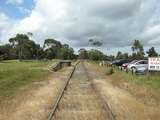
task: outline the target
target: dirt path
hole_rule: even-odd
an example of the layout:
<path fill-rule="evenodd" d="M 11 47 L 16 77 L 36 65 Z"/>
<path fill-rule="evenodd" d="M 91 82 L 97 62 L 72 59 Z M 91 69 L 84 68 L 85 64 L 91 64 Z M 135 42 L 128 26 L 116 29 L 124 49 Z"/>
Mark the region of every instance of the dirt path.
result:
<path fill-rule="evenodd" d="M 43 120 L 47 119 L 50 110 L 60 89 L 64 84 L 64 79 L 65 81 L 68 76 L 68 75 L 72 68 L 67 68 L 67 70 L 62 70 L 58 72 L 52 74 L 47 80 L 42 80 L 44 81 L 34 83 L 31 87 L 30 85 L 31 90 L 27 89 L 27 91 L 22 92 L 13 99 L 14 100 L 5 101 L 3 105 L 0 106 L 0 120 Z"/>
<path fill-rule="evenodd" d="M 55 115 L 55 120 L 110 120 L 108 115 L 100 99 L 94 90 L 91 85 L 91 81 L 89 80 L 87 75 L 85 72 L 84 66 L 81 63 L 77 66 L 72 78 L 71 79 L 67 90 L 64 95 L 64 96 L 60 102 L 58 110 Z"/>
<path fill-rule="evenodd" d="M 137 100 L 135 96 L 132 95 L 127 91 L 118 87 L 114 86 L 109 82 L 108 81 L 104 75 L 100 74 L 100 70 L 99 72 L 93 68 L 91 64 L 86 64 L 90 73 L 90 75 L 93 79 L 93 81 L 96 86 L 99 90 L 102 96 L 103 95 L 105 100 L 109 103 L 109 105 L 112 110 L 112 111 L 116 117 L 117 120 L 159 120 L 160 118 L 160 107 L 156 106 L 158 107 L 150 106 L 145 104 L 141 101 Z"/>

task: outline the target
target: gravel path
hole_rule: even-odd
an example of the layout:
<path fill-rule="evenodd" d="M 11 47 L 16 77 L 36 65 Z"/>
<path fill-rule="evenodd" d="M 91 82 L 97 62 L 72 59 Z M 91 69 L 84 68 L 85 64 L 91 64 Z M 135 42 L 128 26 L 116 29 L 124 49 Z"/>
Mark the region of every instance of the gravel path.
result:
<path fill-rule="evenodd" d="M 55 115 L 55 120 L 110 120 L 108 116 L 100 99 L 94 90 L 91 85 L 91 81 L 89 80 L 88 79 L 87 75 L 85 72 L 84 66 L 81 63 L 77 66 L 72 78 L 71 79 L 67 90 L 64 95 L 64 96 L 60 102 L 59 107 Z"/>

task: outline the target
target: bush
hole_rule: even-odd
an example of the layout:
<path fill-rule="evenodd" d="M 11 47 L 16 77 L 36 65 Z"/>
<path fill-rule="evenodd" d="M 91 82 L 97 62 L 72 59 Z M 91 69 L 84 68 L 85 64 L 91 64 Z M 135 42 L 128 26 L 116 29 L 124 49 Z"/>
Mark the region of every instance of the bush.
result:
<path fill-rule="evenodd" d="M 113 68 L 109 68 L 106 72 L 106 75 L 112 75 L 114 72 Z"/>

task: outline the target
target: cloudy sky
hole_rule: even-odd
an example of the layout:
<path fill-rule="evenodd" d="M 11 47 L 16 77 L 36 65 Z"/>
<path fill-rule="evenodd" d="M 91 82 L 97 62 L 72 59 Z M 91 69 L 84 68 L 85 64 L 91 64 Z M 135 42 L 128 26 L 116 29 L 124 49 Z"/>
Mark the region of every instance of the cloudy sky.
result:
<path fill-rule="evenodd" d="M 64 43 L 70 44 L 76 50 L 80 48 L 93 48 L 88 42 L 89 39 L 94 39 L 103 42 L 103 46 L 97 48 L 100 49 L 107 53 L 114 53 L 119 50 L 126 51 L 131 51 L 130 47 L 134 39 L 139 39 L 146 48 L 153 46 L 157 48 L 160 44 L 160 0 L 0 0 L 0 43 L 6 43 L 10 37 L 14 37 L 16 33 L 23 33 L 32 32 L 34 35 L 34 40 L 38 43 L 42 44 L 45 38 L 54 38 Z"/>

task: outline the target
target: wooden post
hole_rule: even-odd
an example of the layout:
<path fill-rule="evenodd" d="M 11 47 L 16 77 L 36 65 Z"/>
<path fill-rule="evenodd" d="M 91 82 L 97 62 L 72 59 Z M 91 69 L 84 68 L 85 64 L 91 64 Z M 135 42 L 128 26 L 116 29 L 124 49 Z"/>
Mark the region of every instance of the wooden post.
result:
<path fill-rule="evenodd" d="M 131 71 L 132 75 L 133 75 L 133 68 Z"/>
<path fill-rule="evenodd" d="M 128 69 L 126 69 L 126 73 L 128 73 Z"/>

